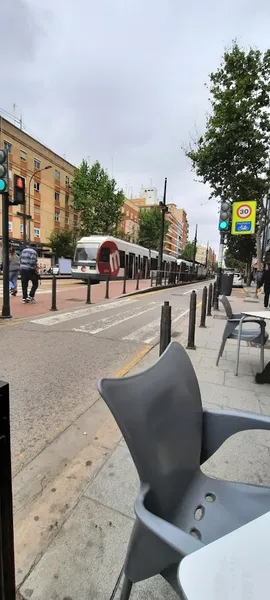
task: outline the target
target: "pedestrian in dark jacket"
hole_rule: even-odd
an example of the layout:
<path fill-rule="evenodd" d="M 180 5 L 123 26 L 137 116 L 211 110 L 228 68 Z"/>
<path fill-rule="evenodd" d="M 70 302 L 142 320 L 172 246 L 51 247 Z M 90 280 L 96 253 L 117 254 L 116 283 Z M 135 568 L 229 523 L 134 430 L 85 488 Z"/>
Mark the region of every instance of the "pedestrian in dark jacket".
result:
<path fill-rule="evenodd" d="M 260 280 L 260 287 L 264 286 L 264 307 L 268 309 L 269 304 L 270 288 L 270 265 L 268 262 L 265 267 L 263 271 L 262 276 Z"/>
<path fill-rule="evenodd" d="M 20 261 L 18 256 L 17 256 L 14 248 L 11 248 L 9 256 L 9 282 L 11 295 L 17 296 L 17 284 L 18 276 L 20 268 Z"/>

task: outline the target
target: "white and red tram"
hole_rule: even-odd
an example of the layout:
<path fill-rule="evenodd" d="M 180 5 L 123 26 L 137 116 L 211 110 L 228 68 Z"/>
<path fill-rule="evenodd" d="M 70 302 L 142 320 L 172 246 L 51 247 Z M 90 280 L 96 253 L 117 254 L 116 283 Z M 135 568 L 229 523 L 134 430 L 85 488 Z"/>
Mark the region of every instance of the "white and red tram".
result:
<path fill-rule="evenodd" d="M 158 265 L 158 252 L 110 236 L 90 236 L 81 238 L 77 243 L 72 266 L 72 277 L 77 279 L 86 280 L 90 277 L 92 281 L 98 282 L 105 279 L 109 275 L 113 278 L 123 278 L 125 269 L 128 278 L 132 279 L 136 277 L 139 270 L 141 278 L 148 278 L 151 272 L 157 271 Z M 177 263 L 176 258 L 163 253 L 163 263 L 162 270 L 168 272 L 177 271 Z"/>

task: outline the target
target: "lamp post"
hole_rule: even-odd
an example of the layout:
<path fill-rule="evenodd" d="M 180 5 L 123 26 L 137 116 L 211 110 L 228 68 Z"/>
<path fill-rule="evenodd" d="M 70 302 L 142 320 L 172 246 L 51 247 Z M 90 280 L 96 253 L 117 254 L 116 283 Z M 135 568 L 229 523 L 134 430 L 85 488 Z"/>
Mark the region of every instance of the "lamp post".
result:
<path fill-rule="evenodd" d="M 161 224 L 160 235 L 159 250 L 158 265 L 158 280 L 160 284 L 162 281 L 162 275 L 163 253 L 164 238 L 165 218 L 165 213 L 168 212 L 168 208 L 166 205 L 167 180 L 167 177 L 165 177 L 164 186 L 163 201 L 160 201 L 159 204 L 160 207 L 162 212 Z"/>
<path fill-rule="evenodd" d="M 36 170 L 31 176 L 29 181 L 28 194 L 28 218 L 29 222 L 28 235 L 28 241 L 30 244 L 31 238 L 31 198 L 30 191 L 32 179 L 36 176 L 36 174 L 41 172 L 53 168 L 51 167 L 53 166 L 49 165 L 41 169 Z M 24 240 L 26 243 L 26 207 L 24 207 Z"/>
<path fill-rule="evenodd" d="M 198 226 L 196 223 L 195 234 L 193 244 L 194 244 L 193 248 L 193 252 L 192 269 L 194 275 L 195 265 L 196 258 L 197 242 L 197 236 Z"/>

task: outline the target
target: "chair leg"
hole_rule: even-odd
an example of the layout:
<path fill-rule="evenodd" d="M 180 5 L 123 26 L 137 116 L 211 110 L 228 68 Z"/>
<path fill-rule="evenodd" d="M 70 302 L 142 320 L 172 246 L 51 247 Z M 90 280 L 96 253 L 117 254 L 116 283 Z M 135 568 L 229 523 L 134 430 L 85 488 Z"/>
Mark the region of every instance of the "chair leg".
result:
<path fill-rule="evenodd" d="M 222 357 L 226 342 L 226 339 L 222 339 L 221 345 L 219 351 L 216 363 L 216 366 L 218 366 L 220 358 Z"/>
<path fill-rule="evenodd" d="M 122 588 L 120 598 L 120 600 L 129 600 L 131 592 L 132 586 L 132 582 L 124 575 L 123 585 Z"/>

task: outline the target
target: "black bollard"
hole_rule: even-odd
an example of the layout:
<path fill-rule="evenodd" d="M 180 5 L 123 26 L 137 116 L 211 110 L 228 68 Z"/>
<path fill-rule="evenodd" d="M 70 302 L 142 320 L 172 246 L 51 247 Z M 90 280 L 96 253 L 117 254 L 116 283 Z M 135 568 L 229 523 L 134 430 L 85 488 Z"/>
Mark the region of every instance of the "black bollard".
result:
<path fill-rule="evenodd" d="M 213 308 L 216 310 L 220 309 L 219 308 L 218 302 L 217 285 L 216 281 L 214 282 L 213 291 Z"/>
<path fill-rule="evenodd" d="M 156 271 L 156 288 L 159 284 L 159 273 L 160 272 Z"/>
<path fill-rule="evenodd" d="M 125 268 L 124 273 L 123 286 L 123 290 L 122 294 L 126 294 L 126 270 Z"/>
<path fill-rule="evenodd" d="M 56 277 L 57 276 L 53 275 L 52 280 L 52 298 L 51 311 L 56 311 L 58 310 L 56 304 Z"/>
<path fill-rule="evenodd" d="M 197 302 L 196 293 L 194 289 L 191 293 L 190 298 L 189 320 L 188 339 L 187 345 L 187 349 L 196 349 L 195 343 L 195 337 L 196 315 L 196 306 Z"/>
<path fill-rule="evenodd" d="M 151 271 L 151 282 L 150 286 L 153 287 L 153 271 Z"/>
<path fill-rule="evenodd" d="M 202 294 L 202 299 L 201 314 L 200 327 L 205 328 L 206 326 L 206 322 L 205 324 L 206 318 L 207 299 L 207 288 L 208 287 L 204 286 Z"/>
<path fill-rule="evenodd" d="M 106 280 L 106 288 L 105 299 L 109 299 L 109 286 L 110 276 L 108 273 Z"/>
<path fill-rule="evenodd" d="M 88 277 L 87 282 L 87 295 L 86 304 L 91 304 L 91 279 L 92 278 Z"/>
<path fill-rule="evenodd" d="M 207 312 L 207 316 L 212 316 L 211 310 L 212 306 L 212 302 L 213 286 L 211 282 L 209 285 L 208 299 Z"/>
<path fill-rule="evenodd" d="M 170 343 L 171 339 L 171 306 L 170 306 L 168 301 L 165 301 L 161 311 L 160 334 L 160 350 L 159 355 L 161 356 L 167 347 Z"/>
<path fill-rule="evenodd" d="M 139 290 L 139 285 L 140 275 L 140 271 L 138 270 L 137 274 L 137 278 L 136 291 Z"/>

